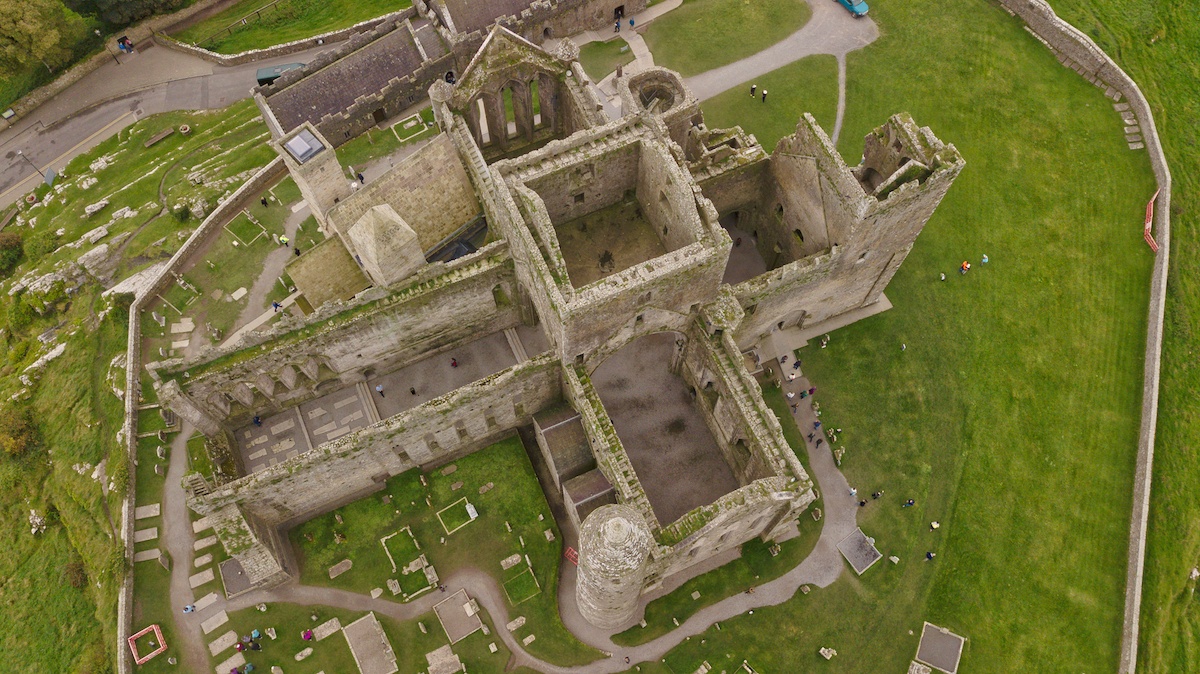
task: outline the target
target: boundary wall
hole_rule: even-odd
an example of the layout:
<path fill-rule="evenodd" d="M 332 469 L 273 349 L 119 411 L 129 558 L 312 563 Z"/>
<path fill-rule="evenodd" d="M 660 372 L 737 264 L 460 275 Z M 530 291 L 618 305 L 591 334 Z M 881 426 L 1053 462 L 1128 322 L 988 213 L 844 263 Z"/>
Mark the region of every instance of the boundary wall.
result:
<path fill-rule="evenodd" d="M 1142 587 L 1156 425 L 1164 312 L 1169 257 L 1171 176 L 1156 128 L 1151 108 L 1136 84 L 1115 62 L 1086 35 L 1056 15 L 1050 5 L 1043 0 L 999 0 L 1001 6 L 1024 21 L 1030 31 L 1054 53 L 1064 65 L 1105 90 L 1110 98 L 1124 97 L 1137 118 L 1159 190 L 1154 216 L 1155 238 L 1160 247 L 1152 272 L 1143 381 L 1143 399 L 1134 485 L 1127 572 L 1126 597 L 1119 669 L 1120 674 L 1134 674 L 1136 667 Z"/>
<path fill-rule="evenodd" d="M 132 633 L 134 567 L 133 560 L 134 545 L 133 538 L 136 489 L 137 423 L 141 390 L 139 372 L 141 368 L 141 314 L 145 305 L 174 280 L 176 270 L 183 266 L 193 254 L 223 228 L 225 221 L 240 209 L 249 194 L 261 188 L 284 173 L 286 168 L 281 157 L 277 157 L 248 180 L 223 202 L 219 204 L 184 243 L 150 285 L 135 298 L 129 309 L 129 322 L 127 340 L 125 398 L 125 417 L 120 437 L 127 449 L 126 461 L 129 478 L 121 512 L 121 531 L 125 560 L 124 574 L 118 594 L 117 663 L 117 674 L 131 674 L 134 670 L 126 640 Z"/>

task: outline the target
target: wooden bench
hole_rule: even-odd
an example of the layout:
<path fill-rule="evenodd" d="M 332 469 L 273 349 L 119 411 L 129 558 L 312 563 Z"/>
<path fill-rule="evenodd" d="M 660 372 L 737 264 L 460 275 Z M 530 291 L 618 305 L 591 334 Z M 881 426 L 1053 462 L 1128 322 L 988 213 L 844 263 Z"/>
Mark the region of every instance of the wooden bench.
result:
<path fill-rule="evenodd" d="M 168 127 L 153 136 L 144 143 L 144 148 L 149 148 L 175 132 L 175 127 Z"/>

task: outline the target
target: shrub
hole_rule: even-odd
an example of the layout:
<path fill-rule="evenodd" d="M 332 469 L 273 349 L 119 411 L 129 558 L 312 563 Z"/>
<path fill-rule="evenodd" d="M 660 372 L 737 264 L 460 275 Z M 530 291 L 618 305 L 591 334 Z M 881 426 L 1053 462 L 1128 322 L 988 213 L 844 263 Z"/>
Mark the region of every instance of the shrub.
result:
<path fill-rule="evenodd" d="M 22 254 L 22 243 L 20 235 L 14 232 L 0 232 L 0 275 L 7 275 L 20 261 Z"/>
<path fill-rule="evenodd" d="M 29 447 L 35 444 L 35 432 L 31 419 L 29 409 L 21 405 L 8 405 L 0 409 L 0 450 L 11 456 L 19 456 L 25 453 Z"/>

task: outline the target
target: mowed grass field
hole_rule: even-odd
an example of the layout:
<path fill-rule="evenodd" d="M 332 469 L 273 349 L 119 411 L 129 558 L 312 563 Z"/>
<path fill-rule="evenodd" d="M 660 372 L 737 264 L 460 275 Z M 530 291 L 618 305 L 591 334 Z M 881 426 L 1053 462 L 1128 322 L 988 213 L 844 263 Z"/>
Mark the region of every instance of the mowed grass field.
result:
<path fill-rule="evenodd" d="M 682 5 L 656 19 L 644 29 L 643 36 L 654 57 L 656 64 L 676 70 L 686 77 L 724 65 L 752 55 L 782 40 L 803 26 L 811 16 L 811 10 L 804 0 L 684 0 Z M 623 30 L 628 30 L 627 20 Z"/>
<path fill-rule="evenodd" d="M 1197 405 L 1200 376 L 1196 353 L 1200 315 L 1200 271 L 1197 218 L 1200 207 L 1200 149 L 1196 144 L 1200 113 L 1200 84 L 1195 67 L 1200 48 L 1200 17 L 1189 3 L 1147 3 L 1128 0 L 1065 0 L 1055 3 L 1056 10 L 1104 48 L 1138 82 L 1151 107 L 1172 174 L 1172 235 L 1156 445 L 1141 613 L 1138 670 L 1144 672 L 1200 672 L 1200 610 L 1193 593 L 1197 585 L 1187 577 L 1200 560 L 1200 512 L 1195 495 L 1200 492 L 1200 461 L 1193 449 L 1200 445 L 1200 416 Z"/>
<path fill-rule="evenodd" d="M 973 672 L 1056 671 L 1114 671 L 1119 654 L 1133 473 L 1140 415 L 1142 365 L 1152 256 L 1140 237 L 1144 203 L 1155 190 L 1146 154 L 1126 149 L 1120 119 L 1100 91 L 1065 68 L 1015 19 L 990 2 L 877 1 L 871 7 L 882 34 L 876 43 L 849 56 L 846 122 L 838 148 L 854 165 L 861 154 L 863 136 L 894 112 L 905 111 L 963 152 L 967 165 L 887 291 L 894 309 L 833 333 L 829 347 L 801 350 L 806 373 L 816 385 L 826 424 L 843 428 L 844 473 L 860 493 L 886 492 L 859 512 L 859 523 L 884 554 L 900 557 L 899 564 L 882 563 L 859 578 L 849 572 L 830 587 L 722 624 L 667 655 L 672 671 L 692 671 L 706 658 L 716 669 L 747 660 L 762 671 L 804 671 L 819 664 L 818 647 L 837 648 L 839 670 L 903 671 L 914 654 L 924 619 L 969 638 L 962 666 Z M 751 122 L 746 127 L 770 147 L 777 133 Z M 975 266 L 966 277 L 954 272 L 964 259 Z M 762 103 L 742 97 L 747 114 Z M 899 507 L 909 497 L 917 507 Z"/>
<path fill-rule="evenodd" d="M 256 16 L 252 13 L 269 5 L 273 0 L 243 0 L 223 11 L 184 29 L 171 37 L 183 42 L 191 43 L 219 53 L 232 54 L 255 49 L 261 49 L 348 27 L 360 22 L 409 7 L 411 3 L 407 0 L 283 0 Z M 229 31 L 222 30 L 247 16 L 245 25 L 240 25 Z"/>

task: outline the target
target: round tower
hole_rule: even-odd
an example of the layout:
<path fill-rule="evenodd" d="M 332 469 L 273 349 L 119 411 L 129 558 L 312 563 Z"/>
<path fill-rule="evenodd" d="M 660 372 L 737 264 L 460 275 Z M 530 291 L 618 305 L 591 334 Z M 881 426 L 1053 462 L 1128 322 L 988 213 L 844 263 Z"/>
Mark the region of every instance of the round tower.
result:
<path fill-rule="evenodd" d="M 605 505 L 594 511 L 584 522 L 581 528 L 576 594 L 579 611 L 588 622 L 601 629 L 611 629 L 621 626 L 634 616 L 644 583 L 646 562 L 654 541 L 643 517 L 634 509 L 625 505 Z"/>

